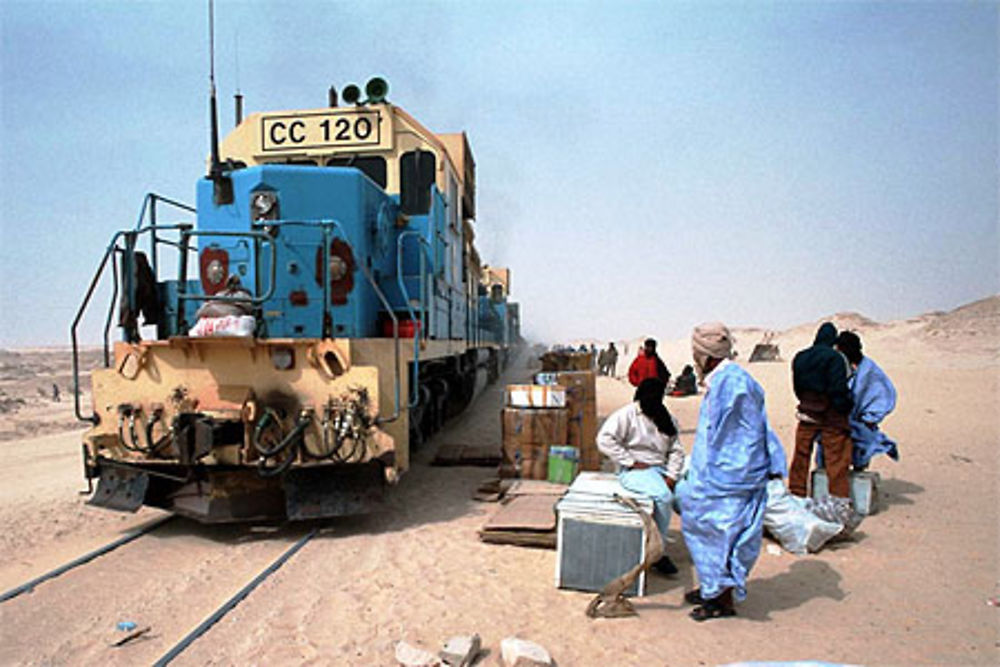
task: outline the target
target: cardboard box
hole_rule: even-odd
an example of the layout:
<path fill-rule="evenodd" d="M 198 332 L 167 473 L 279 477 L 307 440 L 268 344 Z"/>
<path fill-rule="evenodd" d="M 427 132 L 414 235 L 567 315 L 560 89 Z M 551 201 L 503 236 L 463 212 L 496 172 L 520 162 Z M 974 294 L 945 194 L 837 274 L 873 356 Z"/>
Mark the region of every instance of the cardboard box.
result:
<path fill-rule="evenodd" d="M 548 448 L 548 481 L 563 484 L 571 484 L 579 471 L 579 452 L 578 448 L 570 446 L 553 445 Z"/>
<path fill-rule="evenodd" d="M 864 516 L 872 515 L 878 512 L 879 498 L 879 489 L 880 475 L 876 472 L 871 471 L 849 472 L 849 494 L 854 505 L 855 511 Z M 812 497 L 817 500 L 829 496 L 828 479 L 825 470 L 817 469 L 812 472 Z"/>
<path fill-rule="evenodd" d="M 540 357 L 543 371 L 555 371 L 570 370 L 587 371 L 593 369 L 593 355 L 589 352 L 547 352 Z"/>
<path fill-rule="evenodd" d="M 526 408 L 504 408 L 501 413 L 503 442 L 515 444 L 567 444 L 568 422 L 569 411 L 564 408 L 552 409 Z"/>
<path fill-rule="evenodd" d="M 561 408 L 566 406 L 566 388 L 558 385 L 507 385 L 505 403 L 507 407 L 534 408 Z"/>
<path fill-rule="evenodd" d="M 537 445 L 533 444 L 526 444 L 521 446 L 518 452 L 520 456 L 520 460 L 518 464 L 521 479 L 542 480 L 546 480 L 548 476 L 548 452 L 549 446 L 544 444 Z"/>
<path fill-rule="evenodd" d="M 535 381 L 540 384 L 563 386 L 566 390 L 566 406 L 569 412 L 568 435 L 567 444 L 578 448 L 580 452 L 582 470 L 597 471 L 601 466 L 601 456 L 596 446 L 596 437 L 598 428 L 596 410 L 596 374 L 592 371 L 586 371 L 567 371 L 543 372 L 536 374 Z"/>
<path fill-rule="evenodd" d="M 567 440 L 567 431 L 568 411 L 564 408 L 506 408 L 501 411 L 502 433 L 502 452 L 503 464 L 500 469 L 500 476 L 520 476 L 530 479 L 546 479 L 547 469 L 529 472 L 530 477 L 523 475 L 521 462 L 526 458 L 536 459 L 548 457 L 539 457 L 533 450 L 539 447 L 546 447 L 550 445 L 565 445 Z M 543 462 L 532 465 L 544 466 Z"/>

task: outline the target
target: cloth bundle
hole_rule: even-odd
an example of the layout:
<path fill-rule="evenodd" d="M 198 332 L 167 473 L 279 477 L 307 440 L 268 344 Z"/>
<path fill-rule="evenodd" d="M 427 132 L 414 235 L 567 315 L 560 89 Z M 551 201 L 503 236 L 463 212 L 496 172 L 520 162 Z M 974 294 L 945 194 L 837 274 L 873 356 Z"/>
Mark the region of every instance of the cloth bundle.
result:
<path fill-rule="evenodd" d="M 811 509 L 814 501 L 791 495 L 781 479 L 774 479 L 767 483 L 767 500 L 764 515 L 764 528 L 780 542 L 783 548 L 792 553 L 802 555 L 819 551 L 826 542 L 844 531 L 845 525 L 836 519 L 838 515 L 834 509 L 835 503 L 824 503 L 820 510 L 823 516 Z"/>

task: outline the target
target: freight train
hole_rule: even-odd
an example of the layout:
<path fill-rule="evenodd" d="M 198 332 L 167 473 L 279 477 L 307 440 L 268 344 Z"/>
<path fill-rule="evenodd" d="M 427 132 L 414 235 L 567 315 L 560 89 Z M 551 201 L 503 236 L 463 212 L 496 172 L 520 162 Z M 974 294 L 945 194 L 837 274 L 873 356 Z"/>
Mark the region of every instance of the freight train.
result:
<path fill-rule="evenodd" d="M 91 424 L 82 444 L 86 480 L 99 480 L 91 504 L 130 512 L 149 504 L 206 522 L 329 517 L 367 512 L 409 466 L 410 450 L 467 406 L 486 383 L 497 377 L 520 339 L 519 305 L 509 300 L 510 271 L 484 265 L 475 247 L 476 169 L 467 134 L 436 134 L 388 99 L 386 82 L 377 77 L 361 88 L 330 89 L 326 107 L 242 115 L 242 98 L 237 97 L 237 126 L 220 141 L 212 95 L 212 153 L 208 174 L 197 182 L 195 208 L 154 194 L 146 195 L 136 227 L 114 234 L 72 326 L 77 417 Z M 104 367 L 91 372 L 92 412 L 82 412 L 79 387 L 78 327 L 106 273 L 114 286 L 104 330 Z M 108 344 L 116 323 L 120 341 Z"/>

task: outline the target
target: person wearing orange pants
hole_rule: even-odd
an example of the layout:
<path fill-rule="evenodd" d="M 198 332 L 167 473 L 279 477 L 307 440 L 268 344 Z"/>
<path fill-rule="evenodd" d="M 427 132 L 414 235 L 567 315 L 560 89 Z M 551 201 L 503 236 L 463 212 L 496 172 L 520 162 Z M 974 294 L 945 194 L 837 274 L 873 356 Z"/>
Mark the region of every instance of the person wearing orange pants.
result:
<path fill-rule="evenodd" d="M 809 470 L 814 441 L 819 438 L 823 446 L 825 459 L 824 465 L 828 478 L 830 494 L 846 506 L 850 504 L 848 470 L 851 459 L 852 446 L 848 416 L 852 407 L 852 399 L 848 385 L 849 365 L 845 357 L 833 347 L 838 333 L 832 323 L 826 322 L 820 326 L 812 346 L 797 353 L 792 363 L 793 387 L 799 402 L 797 409 L 798 421 L 795 451 L 789 474 L 789 492 L 800 497 L 807 497 Z"/>

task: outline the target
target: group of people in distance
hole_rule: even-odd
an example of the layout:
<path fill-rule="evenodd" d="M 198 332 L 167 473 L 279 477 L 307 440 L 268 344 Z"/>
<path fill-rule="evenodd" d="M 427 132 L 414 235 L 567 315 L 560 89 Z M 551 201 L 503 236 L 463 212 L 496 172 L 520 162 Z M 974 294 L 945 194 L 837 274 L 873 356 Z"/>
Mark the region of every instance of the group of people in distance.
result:
<path fill-rule="evenodd" d="M 637 388 L 645 379 L 654 378 L 661 380 L 667 388 L 671 396 L 684 396 L 697 394 L 697 379 L 692 365 L 685 365 L 680 376 L 674 381 L 673 385 L 670 384 L 671 374 L 668 368 L 656 351 L 657 343 L 655 339 L 647 338 L 642 347 L 630 366 L 628 375 L 630 383 Z"/>
<path fill-rule="evenodd" d="M 687 457 L 678 437 L 679 425 L 663 403 L 670 375 L 650 339 L 630 369 L 629 378 L 636 387 L 633 401 L 608 416 L 597 436 L 598 449 L 617 465 L 621 487 L 653 499 L 655 522 L 665 542 L 672 512 L 682 517 L 681 531 L 698 575 L 698 587 L 685 593 L 684 600 L 694 606 L 690 615 L 696 622 L 735 615 L 734 602 L 746 598 L 746 579 L 760 552 L 768 481 L 789 475 L 784 448 L 767 421 L 764 390 L 745 369 L 733 362 L 733 339 L 726 325 L 716 322 L 695 326 L 690 340 L 695 371 L 705 389 L 691 454 Z M 798 399 L 796 443 L 789 481 L 790 493 L 805 497 L 813 444 L 823 446 L 818 464 L 826 468 L 831 496 L 846 515 L 853 512 L 849 492 L 849 466 L 863 470 L 878 452 L 898 460 L 897 446 L 879 430 L 878 424 L 895 406 L 896 394 L 891 382 L 875 363 L 861 354 L 861 339 L 851 331 L 838 334 L 833 324 L 823 323 L 812 346 L 798 353 L 792 362 L 793 386 Z M 667 576 L 677 573 L 676 566 L 666 554 L 652 567 Z"/>
<path fill-rule="evenodd" d="M 618 358 L 618 351 L 613 340 L 606 349 L 602 349 L 598 354 L 596 360 L 596 366 L 599 374 L 607 376 L 614 377 Z"/>

